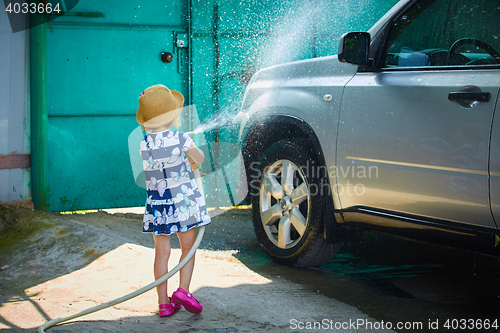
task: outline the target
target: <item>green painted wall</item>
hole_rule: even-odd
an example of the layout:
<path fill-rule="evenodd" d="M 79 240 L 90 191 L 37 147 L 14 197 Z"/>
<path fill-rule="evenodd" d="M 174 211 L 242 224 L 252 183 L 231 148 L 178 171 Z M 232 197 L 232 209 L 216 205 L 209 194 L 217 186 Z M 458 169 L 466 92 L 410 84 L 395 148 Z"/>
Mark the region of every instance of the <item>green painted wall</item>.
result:
<path fill-rule="evenodd" d="M 162 83 L 186 95 L 186 103 L 196 104 L 201 121 L 217 114 L 236 114 L 245 88 L 244 78 L 261 68 L 289 61 L 335 54 L 341 33 L 356 30 L 366 30 L 394 4 L 397 0 L 308 0 L 304 1 L 238 0 L 231 1 L 198 0 L 148 1 L 112 0 L 108 1 L 80 0 L 70 16 L 60 18 L 46 26 L 46 74 L 47 153 L 43 158 L 48 165 L 46 188 L 37 191 L 48 200 L 45 209 L 55 211 L 119 207 L 144 205 L 144 190 L 135 185 L 128 157 L 128 135 L 136 128 L 135 113 L 138 106 L 137 99 L 142 90 L 153 84 Z M 212 131 L 206 135 L 207 140 L 232 141 L 234 132 L 223 130 L 218 132 Z M 174 61 L 166 64 L 159 59 L 162 51 L 174 54 Z M 188 35 L 186 47 L 178 48 L 175 40 Z M 184 123 L 183 130 L 193 129 L 194 124 Z"/>

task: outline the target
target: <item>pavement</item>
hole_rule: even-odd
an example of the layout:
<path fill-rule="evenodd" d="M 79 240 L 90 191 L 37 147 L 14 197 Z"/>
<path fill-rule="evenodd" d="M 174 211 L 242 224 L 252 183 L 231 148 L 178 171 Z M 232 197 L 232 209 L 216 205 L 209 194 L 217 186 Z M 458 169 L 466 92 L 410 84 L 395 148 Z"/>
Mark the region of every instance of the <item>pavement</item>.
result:
<path fill-rule="evenodd" d="M 205 236 L 196 255 L 196 263 L 191 290 L 204 307 L 202 314 L 192 314 L 180 308 L 172 317 L 160 318 L 157 314 L 156 290 L 149 291 L 135 298 L 107 309 L 49 328 L 47 332 L 291 332 L 333 331 L 338 332 L 367 332 L 372 331 L 354 326 L 352 322 L 378 324 L 376 332 L 393 332 L 381 328 L 379 322 L 352 306 L 322 294 L 317 290 L 306 287 L 299 281 L 285 277 L 302 275 L 305 279 L 315 272 L 276 265 L 263 254 L 252 230 L 250 208 L 212 211 L 212 224 L 206 228 Z M 151 235 L 141 233 L 142 209 L 112 210 L 70 215 L 45 213 L 19 207 L 0 205 L 0 330 L 8 332 L 34 332 L 48 320 L 66 316 L 125 295 L 153 282 L 154 245 Z M 176 237 L 172 237 L 172 256 L 170 261 L 173 267 L 181 255 Z M 169 291 L 173 292 L 178 287 L 178 274 L 169 279 Z M 279 270 L 286 270 L 286 274 L 280 275 Z"/>

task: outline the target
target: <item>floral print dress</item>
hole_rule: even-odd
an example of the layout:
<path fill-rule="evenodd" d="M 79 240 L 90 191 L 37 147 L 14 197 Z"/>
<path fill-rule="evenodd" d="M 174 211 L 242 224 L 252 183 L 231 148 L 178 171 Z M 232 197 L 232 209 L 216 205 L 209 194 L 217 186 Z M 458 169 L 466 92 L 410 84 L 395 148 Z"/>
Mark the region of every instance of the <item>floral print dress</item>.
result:
<path fill-rule="evenodd" d="M 176 131 L 165 130 L 161 132 L 146 134 L 141 143 L 140 149 L 146 178 L 147 196 L 143 221 L 143 232 L 151 232 L 155 235 L 170 235 L 177 232 L 183 232 L 195 227 L 204 226 L 210 224 L 211 220 L 206 207 L 205 201 L 198 188 L 189 162 L 185 153 L 193 142 L 189 134 Z"/>

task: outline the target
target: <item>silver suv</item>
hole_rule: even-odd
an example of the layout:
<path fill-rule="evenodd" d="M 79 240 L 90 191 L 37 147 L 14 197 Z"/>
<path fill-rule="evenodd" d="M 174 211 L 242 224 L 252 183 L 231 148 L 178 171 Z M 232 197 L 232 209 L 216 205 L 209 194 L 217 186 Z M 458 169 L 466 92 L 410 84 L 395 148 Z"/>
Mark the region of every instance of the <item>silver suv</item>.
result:
<path fill-rule="evenodd" d="M 500 67 L 500 6 L 497 0 L 401 0 L 367 32 L 352 32 L 341 36 L 338 55 L 290 63 L 261 70 L 254 75 L 245 94 L 240 136 L 251 196 L 255 232 L 264 250 L 275 261 L 294 266 L 318 265 L 330 259 L 338 250 L 343 241 L 359 238 L 363 230 L 375 230 L 499 254 L 500 233 L 496 219 L 500 219 L 500 117 L 495 117 L 495 110 L 499 111 Z"/>

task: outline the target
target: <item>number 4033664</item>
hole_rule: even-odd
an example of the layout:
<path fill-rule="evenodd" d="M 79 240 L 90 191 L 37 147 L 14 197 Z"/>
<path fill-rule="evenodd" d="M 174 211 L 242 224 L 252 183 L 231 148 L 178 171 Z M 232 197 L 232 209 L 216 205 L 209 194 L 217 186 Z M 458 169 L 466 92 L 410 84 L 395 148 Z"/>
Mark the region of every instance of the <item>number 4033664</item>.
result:
<path fill-rule="evenodd" d="M 7 5 L 6 10 L 9 14 L 29 14 L 27 13 L 34 14 L 44 14 L 59 13 L 63 10 L 60 9 L 60 4 L 58 3 L 54 5 L 48 2 L 47 4 L 42 3 L 30 2 L 18 3 L 12 2 Z"/>
<path fill-rule="evenodd" d="M 498 319 L 491 320 L 489 319 L 447 319 L 444 325 L 444 329 L 450 329 L 455 331 L 458 330 L 462 330 L 466 329 L 473 330 L 488 330 L 493 329 L 497 330 L 499 328 Z"/>

